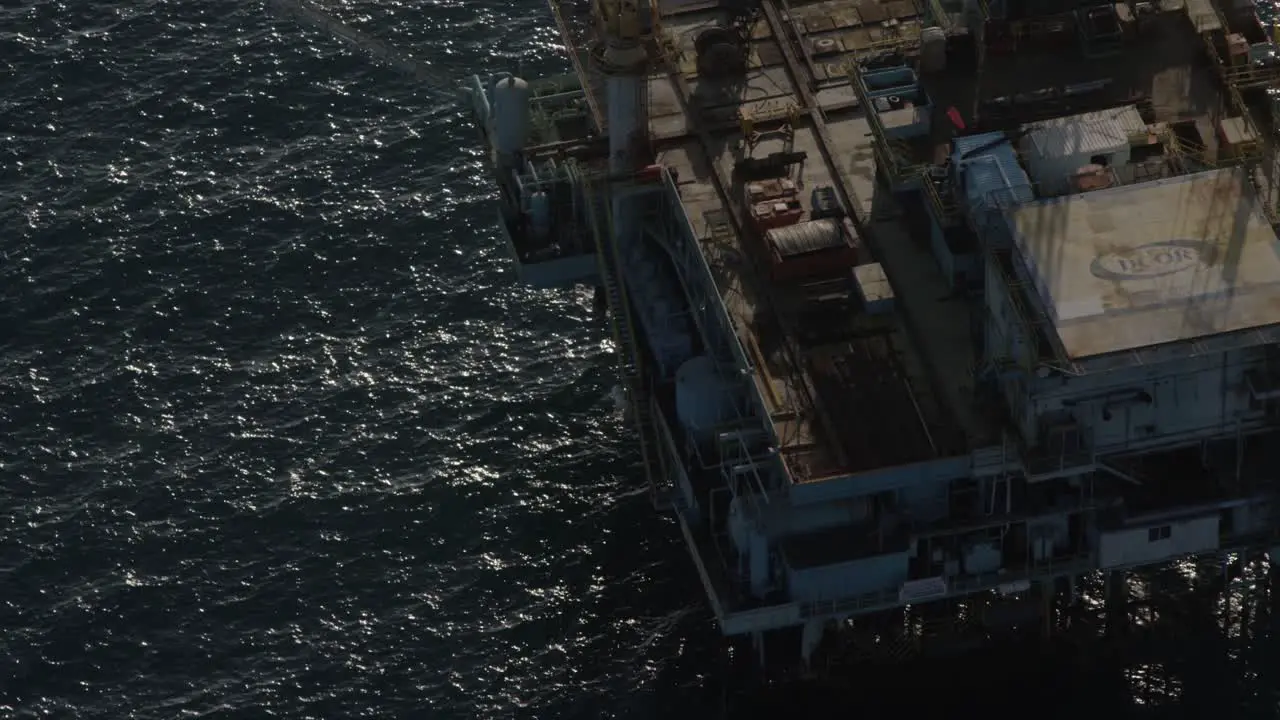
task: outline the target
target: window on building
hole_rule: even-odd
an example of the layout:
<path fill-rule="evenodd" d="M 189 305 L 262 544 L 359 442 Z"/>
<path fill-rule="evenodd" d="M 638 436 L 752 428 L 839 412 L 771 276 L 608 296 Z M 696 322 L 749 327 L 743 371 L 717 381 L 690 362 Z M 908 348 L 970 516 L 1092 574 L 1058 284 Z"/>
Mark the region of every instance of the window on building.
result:
<path fill-rule="evenodd" d="M 1171 527 L 1169 524 L 1164 526 L 1149 528 L 1148 535 L 1149 542 L 1156 542 L 1162 540 L 1169 539 L 1171 536 Z"/>

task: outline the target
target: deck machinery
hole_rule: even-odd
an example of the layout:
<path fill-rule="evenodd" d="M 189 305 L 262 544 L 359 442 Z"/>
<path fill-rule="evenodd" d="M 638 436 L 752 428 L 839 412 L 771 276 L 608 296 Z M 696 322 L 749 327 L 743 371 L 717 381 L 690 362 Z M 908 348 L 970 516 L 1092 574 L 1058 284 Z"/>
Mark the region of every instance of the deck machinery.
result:
<path fill-rule="evenodd" d="M 1128 574 L 1174 559 L 1269 551 L 1277 542 L 1275 442 L 1280 381 L 1280 258 L 1274 221 L 1272 120 L 1260 99 L 1275 78 L 1255 18 L 1229 16 L 1205 0 L 1093 5 L 1072 0 L 788 1 L 551 0 L 552 12 L 574 65 L 574 76 L 541 81 L 504 76 L 473 80 L 465 95 L 502 188 L 501 214 L 521 277 L 536 286 L 594 283 L 606 295 L 654 501 L 675 514 L 722 632 L 751 638 L 761 654 L 787 636 L 807 663 L 833 627 L 882 641 L 949 624 L 983 635 L 1009 625 L 1059 626 L 1098 577 L 1113 612 L 1122 614 Z"/>
<path fill-rule="evenodd" d="M 1251 12 L 1198 0 L 1091 4 L 1086 0 L 749 0 L 550 0 L 574 72 L 556 78 L 473 77 L 462 92 L 500 189 L 499 216 L 521 281 L 540 287 L 595 285 L 605 297 L 654 505 L 673 512 L 722 632 L 750 638 L 761 657 L 786 643 L 808 663 L 825 638 L 916 649 L 930 637 L 983 637 L 1009 626 L 1062 628 L 1099 592 L 1110 627 L 1124 626 L 1140 569 L 1197 556 L 1212 575 L 1227 561 L 1278 547 L 1276 435 L 1280 395 L 1280 280 L 1269 90 L 1276 85 L 1275 48 Z M 325 24 L 310 3 L 275 0 L 312 24 Z"/>

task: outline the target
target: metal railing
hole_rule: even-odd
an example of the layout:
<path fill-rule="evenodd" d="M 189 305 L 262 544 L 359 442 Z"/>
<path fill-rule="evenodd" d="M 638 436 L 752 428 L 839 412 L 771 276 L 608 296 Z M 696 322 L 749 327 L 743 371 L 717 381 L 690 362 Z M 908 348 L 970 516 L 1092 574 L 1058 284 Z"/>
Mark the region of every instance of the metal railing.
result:
<path fill-rule="evenodd" d="M 1010 446 L 1012 442 L 1007 431 L 1001 431 L 1001 445 L 975 449 L 971 454 L 971 472 L 974 477 L 987 477 L 1000 476 L 1008 473 L 1011 468 L 1011 460 Z"/>
<path fill-rule="evenodd" d="M 1170 131 L 1164 135 L 1165 146 L 1173 159 L 1177 161 L 1183 171 L 1192 173 L 1213 168 L 1215 164 L 1209 155 L 1206 147 L 1202 144 L 1191 141 L 1174 132 Z"/>
<path fill-rule="evenodd" d="M 585 97 L 597 130 L 602 134 L 606 132 L 606 121 L 588 72 L 589 68 L 583 65 L 579 49 L 579 44 L 563 14 L 560 0 L 547 0 L 552 13 L 553 18 L 573 67 L 581 82 Z"/>
<path fill-rule="evenodd" d="M 1277 156 L 1274 142 L 1258 128 L 1253 119 L 1252 112 L 1241 95 L 1241 90 L 1280 86 L 1280 68 L 1256 68 L 1250 63 L 1243 67 L 1233 66 L 1224 60 L 1218 50 L 1215 32 L 1200 32 L 1202 44 L 1211 63 L 1217 71 L 1225 91 L 1228 114 L 1238 116 L 1244 126 L 1244 134 L 1256 139 L 1254 146 L 1236 161 L 1249 168 L 1250 180 L 1258 191 L 1265 215 L 1273 225 L 1280 224 L 1276 202 L 1275 190 L 1277 178 L 1276 165 L 1280 160 Z M 1224 29 L 1229 26 L 1219 7 L 1214 7 L 1219 23 Z M 1261 174 L 1264 180 L 1260 183 L 1252 171 L 1256 168 Z"/>
<path fill-rule="evenodd" d="M 1013 323 L 1003 320 L 1004 325 L 1011 325 L 1023 335 L 1023 350 L 1016 357 L 1006 355 L 1025 371 L 1031 371 L 1042 361 L 1058 361 L 1057 357 L 1043 357 L 1038 350 L 1040 336 L 1048 332 L 1053 332 L 1052 324 L 1043 313 L 1034 313 L 1038 319 L 1032 323 L 1033 312 L 1029 307 L 1025 295 L 1028 290 L 1034 291 L 1033 287 L 1016 276 L 1016 270 L 1012 273 L 1006 267 L 1006 262 L 1011 265 L 1018 262 L 1015 248 L 996 249 L 986 243 L 982 243 L 985 259 L 1002 288 L 1006 306 L 1013 317 Z"/>
<path fill-rule="evenodd" d="M 1074 422 L 1068 424 L 1041 426 L 1036 447 L 1020 447 L 1020 454 L 1024 472 L 1029 479 L 1037 479 L 1060 474 L 1086 471 L 1096 466 L 1097 461 L 1092 435 L 1088 428 Z"/>
<path fill-rule="evenodd" d="M 845 70 L 852 88 L 872 131 L 873 139 L 873 149 L 878 167 L 885 172 L 893 187 L 899 187 L 925 176 L 929 170 L 929 164 L 921 162 L 914 162 L 903 157 L 904 153 L 900 151 L 900 142 L 889 136 L 874 105 L 862 74 L 862 65 L 857 60 L 846 63 Z"/>
<path fill-rule="evenodd" d="M 913 539 L 931 539 L 964 536 L 996 528 L 1043 519 L 1051 519 L 1064 514 L 1088 513 L 1100 507 L 1100 502 L 1082 494 L 1058 500 L 1056 506 L 1042 503 L 1023 510 L 1007 509 L 1003 503 L 995 503 L 991 500 L 996 488 L 1009 481 L 1014 476 L 1005 472 L 990 484 L 992 494 L 981 497 L 984 513 L 974 518 L 959 519 L 952 517 L 926 522 L 908 518 L 904 527 Z M 946 500 L 939 500 L 935 510 L 946 511 L 948 506 Z"/>
<path fill-rule="evenodd" d="M 1223 69 L 1224 77 L 1231 86 L 1244 90 L 1275 86 L 1280 79 L 1280 68 L 1273 66 L 1260 66 L 1250 63 L 1245 65 L 1235 66 L 1228 66 Z"/>
<path fill-rule="evenodd" d="M 933 24 L 946 30 L 950 30 L 952 27 L 951 17 L 945 11 L 941 4 L 940 0 L 927 0 L 927 5 Z"/>
<path fill-rule="evenodd" d="M 680 512 L 688 510 L 680 477 L 685 474 L 683 458 L 662 410 L 658 405 L 655 397 L 651 395 L 647 399 L 650 405 L 650 414 L 654 421 L 660 453 L 658 453 L 662 474 L 668 486 L 657 491 L 661 495 L 664 489 L 670 498 L 670 505 Z"/>
<path fill-rule="evenodd" d="M 697 244 L 696 237 L 669 171 L 663 170 L 664 206 L 660 214 L 668 220 L 657 238 L 676 263 L 681 282 L 708 345 L 718 351 L 710 354 L 723 378 L 741 378 L 742 403 L 732 402 L 734 416 L 726 420 L 721 427 L 734 430 L 755 427 L 764 432 L 772 445 L 777 446 L 778 438 L 755 380 L 755 369 L 742 346 L 723 302 L 706 258 Z M 741 432 L 733 433 L 735 446 L 733 453 L 722 450 L 719 466 L 727 483 L 737 467 L 749 466 L 751 482 L 761 499 L 748 498 L 752 503 L 769 501 L 769 492 L 787 475 L 779 457 L 759 458 L 753 456 Z M 755 413 L 755 417 L 741 413 L 744 408 Z"/>
<path fill-rule="evenodd" d="M 954 198 L 944 199 L 941 195 L 932 177 L 926 175 L 922 184 L 927 202 L 938 222 L 940 228 L 944 229 L 960 221 L 959 209 L 954 201 Z"/>
<path fill-rule="evenodd" d="M 651 416 L 652 404 L 642 357 L 636 339 L 636 331 L 622 271 L 623 266 L 610 205 L 612 196 L 609 188 L 602 193 L 595 188 L 589 173 L 580 171 L 570 164 L 570 172 L 583 192 L 588 218 L 595 242 L 598 271 L 608 299 L 610 328 L 619 352 L 619 365 L 626 383 L 634 421 L 637 426 L 646 479 L 654 505 L 659 505 L 657 477 L 653 459 L 656 448 L 652 437 L 653 425 Z M 604 207 L 604 218 L 596 209 L 598 203 Z"/>
<path fill-rule="evenodd" d="M 1044 580 L 1094 570 L 1096 565 L 1091 554 L 1082 554 L 1073 557 L 1030 562 L 1023 571 L 995 572 L 949 578 L 945 594 L 932 598 L 928 602 L 967 595 L 996 589 L 1014 582 Z M 832 600 L 821 600 L 800 603 L 799 614 L 802 619 L 812 619 L 863 614 L 902 606 L 899 589 L 893 588 Z"/>

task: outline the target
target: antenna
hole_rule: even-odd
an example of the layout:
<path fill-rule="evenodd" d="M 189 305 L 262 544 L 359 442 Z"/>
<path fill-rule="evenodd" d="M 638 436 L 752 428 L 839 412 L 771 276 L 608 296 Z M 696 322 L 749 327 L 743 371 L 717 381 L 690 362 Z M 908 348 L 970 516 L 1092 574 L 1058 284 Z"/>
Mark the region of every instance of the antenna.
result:
<path fill-rule="evenodd" d="M 361 32 L 341 22 L 309 0 L 268 0 L 267 5 L 269 11 L 279 17 L 292 20 L 301 25 L 317 29 L 333 38 L 343 41 L 397 70 L 411 76 L 435 90 L 450 88 L 457 84 L 440 70 L 424 64 L 385 42 Z"/>

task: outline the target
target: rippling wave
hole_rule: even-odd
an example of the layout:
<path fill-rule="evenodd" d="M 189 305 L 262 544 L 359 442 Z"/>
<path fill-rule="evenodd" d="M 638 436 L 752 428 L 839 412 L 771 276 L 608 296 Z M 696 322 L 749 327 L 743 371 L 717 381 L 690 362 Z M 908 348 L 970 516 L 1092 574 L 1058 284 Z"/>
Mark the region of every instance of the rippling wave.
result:
<path fill-rule="evenodd" d="M 256 3 L 200 2 L 33 3 L 0 11 L 0 66 L 8 80 L 0 105 L 3 230 L 0 383 L 0 444 L 5 626 L 0 682 L 7 708 L 58 717 L 169 718 L 220 710 L 226 715 L 475 717 L 519 713 L 551 717 L 638 707 L 685 640 L 670 631 L 696 600 L 666 524 L 627 496 L 635 480 L 629 438 L 611 398 L 610 350 L 582 293 L 539 293 L 514 286 L 497 236 L 485 169 L 453 100 L 453 89 L 417 87 L 323 37 L 271 19 Z M 364 1 L 336 8 L 344 19 L 399 44 L 457 77 L 522 61 L 540 71 L 559 65 L 541 4 Z"/>

